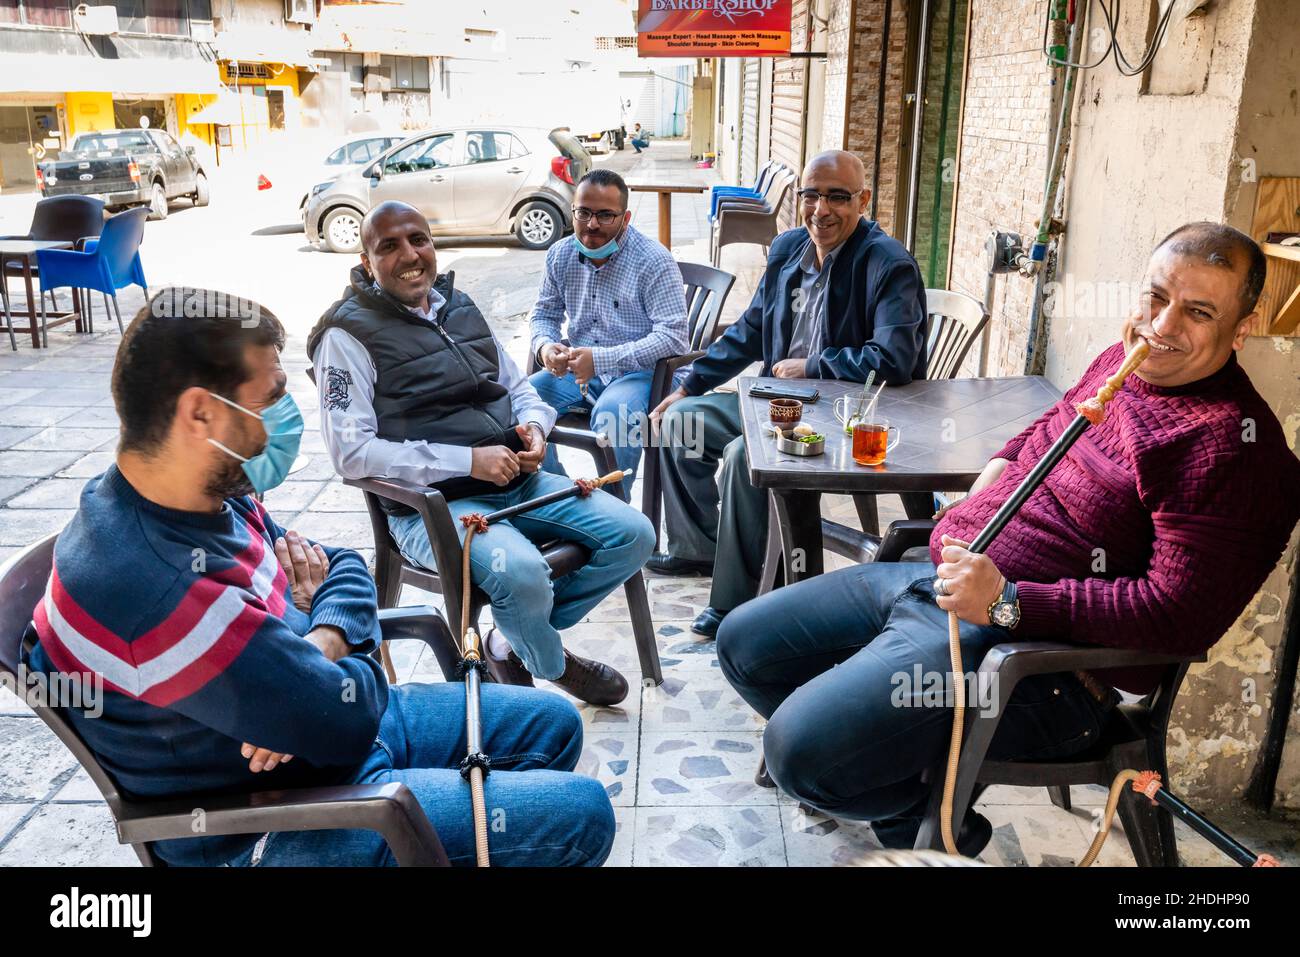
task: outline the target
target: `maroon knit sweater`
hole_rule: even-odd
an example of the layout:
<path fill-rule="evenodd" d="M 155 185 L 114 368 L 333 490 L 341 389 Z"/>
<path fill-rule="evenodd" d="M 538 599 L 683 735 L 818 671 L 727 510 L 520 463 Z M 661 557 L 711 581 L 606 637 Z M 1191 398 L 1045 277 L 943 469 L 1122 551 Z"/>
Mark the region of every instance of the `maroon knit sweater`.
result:
<path fill-rule="evenodd" d="M 1107 408 L 1104 422 L 1087 429 L 986 551 L 1000 571 L 1017 584 L 1022 617 L 1013 634 L 1020 639 L 1051 638 L 1079 643 L 1196 655 L 1210 648 L 1235 620 L 1275 566 L 1300 514 L 1300 462 L 1288 447 L 1278 421 L 1232 355 L 1219 371 L 1197 382 L 1166 389 L 1131 376 Z M 1075 417 L 1074 403 L 1092 395 L 1123 361 L 1124 347 L 1119 342 L 1102 353 L 1065 397 L 996 454 L 1010 462 L 997 482 L 958 504 L 941 519 L 930 541 L 933 561 L 940 562 L 941 534 L 971 542 L 1027 473 Z M 1160 669 L 1110 670 L 1104 677 L 1126 691 L 1144 693 L 1153 687 Z"/>

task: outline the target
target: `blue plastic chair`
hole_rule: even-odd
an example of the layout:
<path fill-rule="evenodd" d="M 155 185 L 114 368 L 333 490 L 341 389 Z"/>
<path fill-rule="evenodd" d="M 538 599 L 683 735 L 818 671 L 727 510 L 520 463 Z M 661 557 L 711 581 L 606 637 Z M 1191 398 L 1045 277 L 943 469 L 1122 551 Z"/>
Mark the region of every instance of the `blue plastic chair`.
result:
<path fill-rule="evenodd" d="M 778 164 L 769 160 L 760 170 L 756 179 L 754 187 L 719 185 L 712 187 L 710 193 L 710 205 L 709 222 L 716 220 L 719 202 L 725 198 L 747 197 L 761 200 L 764 195 L 764 188 L 770 175 L 774 174 Z"/>
<path fill-rule="evenodd" d="M 140 286 L 147 299 L 148 289 L 138 251 L 143 237 L 147 207 L 137 207 L 118 214 L 108 219 L 98 240 L 88 240 L 83 251 L 38 250 L 37 257 L 42 291 L 68 287 L 99 291 L 104 295 L 106 312 L 110 296 L 120 332 L 124 330 L 116 293 L 118 289 L 134 284 Z M 45 301 L 42 295 L 42 339 L 48 347 Z"/>

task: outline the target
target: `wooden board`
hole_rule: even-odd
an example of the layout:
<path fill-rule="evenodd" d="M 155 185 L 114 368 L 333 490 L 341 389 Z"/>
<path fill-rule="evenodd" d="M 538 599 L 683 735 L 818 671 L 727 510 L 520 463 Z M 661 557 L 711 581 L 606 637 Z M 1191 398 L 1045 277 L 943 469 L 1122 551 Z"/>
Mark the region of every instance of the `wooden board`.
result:
<path fill-rule="evenodd" d="M 1295 335 L 1300 316 L 1300 301 L 1295 294 L 1300 284 L 1300 262 L 1287 255 L 1269 255 L 1266 282 L 1257 307 L 1259 319 L 1252 331 L 1252 335 Z M 1261 244 L 1269 232 L 1300 232 L 1300 177 L 1262 177 L 1258 183 L 1256 206 L 1251 228 L 1251 237 Z"/>

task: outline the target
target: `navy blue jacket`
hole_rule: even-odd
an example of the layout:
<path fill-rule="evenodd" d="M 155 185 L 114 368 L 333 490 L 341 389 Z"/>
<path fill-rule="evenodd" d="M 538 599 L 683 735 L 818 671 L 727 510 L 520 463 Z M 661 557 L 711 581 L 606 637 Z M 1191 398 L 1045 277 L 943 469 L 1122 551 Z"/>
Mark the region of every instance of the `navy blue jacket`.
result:
<path fill-rule="evenodd" d="M 808 359 L 806 377 L 863 381 L 872 369 L 879 380 L 897 386 L 926 376 L 926 306 L 924 286 L 918 265 L 902 244 L 885 233 L 876 222 L 863 219 L 835 256 L 830 272 L 826 303 L 827 331 L 821 353 Z M 795 296 L 801 280 L 800 261 L 811 239 L 805 227 L 782 232 L 771 244 L 766 270 L 747 311 L 695 361 L 683 387 L 688 394 L 698 395 L 727 381 L 761 359 L 763 376 L 771 375 L 772 366 L 785 357 L 793 334 Z"/>

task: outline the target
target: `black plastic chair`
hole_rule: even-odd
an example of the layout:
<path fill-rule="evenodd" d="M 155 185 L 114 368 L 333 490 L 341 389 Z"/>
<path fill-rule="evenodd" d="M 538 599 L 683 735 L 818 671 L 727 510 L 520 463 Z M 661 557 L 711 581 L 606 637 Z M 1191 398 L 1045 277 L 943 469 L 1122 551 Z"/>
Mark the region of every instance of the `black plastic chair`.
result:
<path fill-rule="evenodd" d="M 993 688 L 997 699 L 992 716 L 968 706 L 953 805 L 954 809 L 966 809 L 977 785 L 1009 785 L 1047 788 L 1054 805 L 1070 811 L 1070 785 L 1097 784 L 1108 788 L 1120 769 L 1155 770 L 1168 782 L 1166 742 L 1172 706 L 1189 665 L 1206 658 L 1047 641 L 1025 641 L 1000 644 L 988 651 L 978 669 L 977 687 Z M 1153 666 L 1163 668 L 1157 688 L 1137 703 L 1117 705 L 1099 739 L 1091 748 L 1067 758 L 1041 761 L 986 761 L 987 751 L 1018 682 L 1034 675 Z M 1144 867 L 1179 865 L 1172 816 L 1126 787 L 1117 811 L 1137 864 Z M 891 523 L 876 553 L 875 561 L 899 561 L 927 544 L 935 524 L 932 520 Z M 942 849 L 940 819 L 945 763 L 940 763 L 927 775 L 934 784 L 927 814 L 914 848 Z M 954 813 L 953 832 L 959 832 L 964 810 Z"/>
<path fill-rule="evenodd" d="M 650 392 L 649 409 L 653 410 L 673 388 L 673 378 L 677 371 L 701 356 L 718 335 L 722 310 L 735 281 L 735 275 L 707 265 L 689 262 L 678 262 L 683 281 L 687 311 L 689 351 L 682 355 L 663 358 L 656 362 Z M 655 551 L 659 549 L 662 500 L 659 454 L 654 446 L 647 446 L 642 459 L 642 510 L 655 528 Z M 583 429 L 591 427 L 589 413 L 568 413 L 558 419 L 561 425 Z M 527 375 L 531 375 L 540 369 L 536 355 L 532 354 L 529 359 Z"/>
<path fill-rule="evenodd" d="M 193 837 L 193 809 L 205 809 L 205 835 L 212 836 L 290 831 L 367 829 L 381 834 L 400 866 L 446 866 L 450 863 L 434 828 L 410 790 L 404 784 L 349 785 L 231 794 L 197 794 L 174 798 L 138 800 L 125 795 L 58 708 L 37 701 L 33 710 L 69 749 L 99 789 L 113 817 L 119 843 L 131 844 L 144 866 L 167 866 L 154 850 L 152 842 Z M 20 688 L 25 686 L 21 657 L 24 646 L 34 642 L 31 614 L 42 597 L 50 574 L 56 535 L 51 535 L 24 549 L 0 566 L 0 674 Z M 448 626 L 432 607 L 415 607 L 380 611 L 384 640 L 419 638 L 431 646 L 450 681 L 455 669 L 444 660 Z"/>
<path fill-rule="evenodd" d="M 461 600 L 463 592 L 462 566 L 463 554 L 458 529 L 443 496 L 438 490 L 395 479 L 345 479 L 343 483 L 363 490 L 375 542 L 375 574 L 381 609 L 396 606 L 403 584 L 442 595 L 448 618 L 459 626 L 462 616 Z M 623 584 L 643 676 L 660 685 L 663 678 L 644 580 L 639 570 Z M 439 571 L 428 570 L 405 560 L 391 534 L 381 500 L 409 507 L 420 513 Z M 548 438 L 553 444 L 583 449 L 591 454 L 598 474 L 606 474 L 616 468 L 613 453 L 595 433 L 556 426 Z M 589 559 L 590 551 L 577 543 L 557 539 L 538 546 L 554 580 L 582 567 Z M 491 602 L 479 588 L 472 588 L 469 621 L 477 631 L 480 611 Z M 443 655 L 458 656 L 456 639 L 447 631 Z"/>

